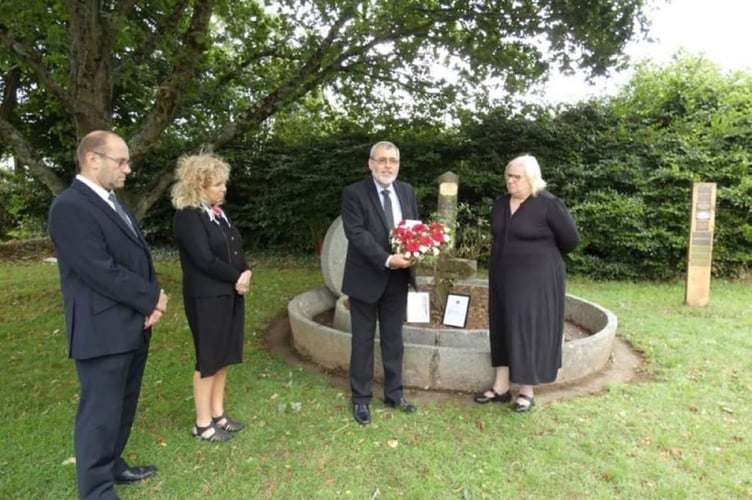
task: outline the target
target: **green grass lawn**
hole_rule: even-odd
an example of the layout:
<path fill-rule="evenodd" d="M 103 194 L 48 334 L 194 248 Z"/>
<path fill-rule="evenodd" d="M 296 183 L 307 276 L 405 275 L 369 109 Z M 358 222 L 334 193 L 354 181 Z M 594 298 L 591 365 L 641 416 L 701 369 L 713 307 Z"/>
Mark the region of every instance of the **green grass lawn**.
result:
<path fill-rule="evenodd" d="M 361 428 L 351 417 L 346 384 L 288 365 L 263 349 L 264 333 L 271 320 L 284 314 L 290 297 L 324 283 L 318 266 L 269 259 L 258 264 L 248 301 L 245 363 L 231 367 L 226 409 L 249 426 L 229 443 L 212 444 L 194 440 L 189 433 L 194 418 L 191 397 L 192 345 L 180 298 L 180 270 L 174 259 L 156 262 L 162 284 L 172 294 L 168 313 L 155 330 L 139 410 L 126 457 L 133 464 L 156 463 L 159 475 L 143 484 L 116 487 L 123 499 L 380 498 L 650 498 L 752 498 L 752 402 L 752 293 L 749 282 L 713 281 L 709 307 L 694 309 L 682 305 L 684 284 L 602 283 L 571 279 L 567 291 L 610 308 L 619 318 L 619 334 L 646 358 L 641 383 L 613 385 L 599 394 L 541 403 L 528 415 L 515 414 L 502 405 L 473 405 L 468 399 L 425 398 L 415 416 L 383 410 L 375 399 L 373 424 Z M 78 390 L 73 363 L 68 359 L 56 265 L 40 263 L 0 263 L 0 366 L 2 370 L 2 399 L 0 403 L 0 498 L 64 499 L 76 497 L 75 469 L 72 463 L 72 429 Z"/>

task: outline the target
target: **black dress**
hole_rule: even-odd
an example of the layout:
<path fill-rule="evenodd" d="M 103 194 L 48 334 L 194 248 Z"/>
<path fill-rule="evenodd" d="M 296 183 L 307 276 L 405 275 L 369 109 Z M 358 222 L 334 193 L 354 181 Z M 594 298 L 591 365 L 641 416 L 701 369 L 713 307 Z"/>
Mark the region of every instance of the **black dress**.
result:
<path fill-rule="evenodd" d="M 196 356 L 195 370 L 199 371 L 202 377 L 214 375 L 218 370 L 228 365 L 242 362 L 244 321 L 244 297 L 236 293 L 235 284 L 242 273 L 249 268 L 243 253 L 240 233 L 225 217 L 212 215 L 207 208 L 187 208 L 176 211 L 173 226 L 178 246 L 183 274 L 183 295 L 185 311 L 193 338 Z"/>
<path fill-rule="evenodd" d="M 493 240 L 489 270 L 489 331 L 492 367 L 509 366 L 510 380 L 516 384 L 535 385 L 553 382 L 561 365 L 564 318 L 566 270 L 563 255 L 573 250 L 579 241 L 576 225 L 563 202 L 547 191 L 542 191 L 536 197 L 529 196 L 511 216 L 508 194 L 495 200 L 491 215 L 491 229 Z"/>

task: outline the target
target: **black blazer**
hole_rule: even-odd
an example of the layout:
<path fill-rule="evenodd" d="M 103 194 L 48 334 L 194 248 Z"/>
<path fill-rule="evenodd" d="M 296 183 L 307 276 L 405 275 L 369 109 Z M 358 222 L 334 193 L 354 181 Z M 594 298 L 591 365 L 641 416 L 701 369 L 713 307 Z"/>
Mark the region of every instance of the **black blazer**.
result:
<path fill-rule="evenodd" d="M 187 297 L 194 297 L 226 295 L 236 294 L 235 284 L 242 273 L 249 268 L 244 256 L 240 234 L 234 225 L 228 226 L 217 218 L 212 221 L 205 209 L 192 207 L 179 210 L 175 213 L 173 224 L 174 233 L 179 251 L 183 277 L 183 294 Z"/>
<path fill-rule="evenodd" d="M 376 302 L 383 293 L 388 281 L 390 270 L 385 267 L 386 259 L 392 252 L 389 240 L 389 232 L 381 202 L 372 175 L 350 185 L 343 190 L 341 213 L 344 231 L 348 241 L 348 245 L 343 278 L 342 291 L 349 296 L 370 303 Z M 401 207 L 403 219 L 419 219 L 414 188 L 409 184 L 396 180 L 393 185 Z M 410 267 L 410 283 L 416 289 L 415 269 Z"/>
<path fill-rule="evenodd" d="M 144 320 L 154 311 L 160 293 L 148 246 L 136 224 L 136 219 L 127 207 L 123 207 L 135 225 L 136 235 L 108 204 L 83 182 L 75 180 L 71 186 L 56 197 L 51 206 L 48 217 L 49 232 L 56 250 L 63 298 L 70 357 L 79 360 L 132 351 L 142 348 L 152 332 L 144 329 Z"/>

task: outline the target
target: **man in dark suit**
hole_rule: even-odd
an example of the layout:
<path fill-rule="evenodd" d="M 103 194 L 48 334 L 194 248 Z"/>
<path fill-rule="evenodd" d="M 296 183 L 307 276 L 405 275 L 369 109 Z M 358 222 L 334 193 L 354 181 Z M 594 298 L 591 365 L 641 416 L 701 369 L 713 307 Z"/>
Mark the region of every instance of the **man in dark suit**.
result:
<path fill-rule="evenodd" d="M 152 326 L 160 320 L 166 309 L 168 297 L 158 286 L 149 249 L 133 215 L 118 202 L 113 190 L 124 186 L 125 178 L 130 172 L 128 147 L 121 137 L 106 131 L 93 131 L 83 138 L 77 149 L 78 174 L 70 187 L 56 197 L 49 211 L 48 227 L 57 255 L 64 305 L 69 355 L 74 360 L 80 385 L 80 396 L 74 431 L 74 440 L 79 498 L 117 499 L 112 485 L 135 482 L 152 476 L 157 471 L 154 466 L 130 467 L 122 457 L 134 419 L 147 357 Z"/>
<path fill-rule="evenodd" d="M 380 342 L 384 375 L 384 401 L 386 406 L 396 408 L 408 413 L 416 412 L 416 407 L 406 401 L 403 395 L 402 378 L 403 347 L 402 325 L 405 318 L 408 286 L 416 287 L 415 274 L 411 261 L 399 253 L 391 254 L 390 231 L 402 220 L 419 219 L 414 188 L 410 185 L 397 180 L 400 162 L 399 150 L 393 143 L 383 141 L 376 144 L 371 148 L 368 164 L 372 175 L 345 188 L 343 192 L 341 213 L 344 230 L 348 243 L 342 290 L 349 298 L 352 332 L 350 367 L 351 395 L 354 419 L 363 426 L 371 422 L 369 403 L 372 396 L 375 328 L 378 320 L 380 331 Z"/>

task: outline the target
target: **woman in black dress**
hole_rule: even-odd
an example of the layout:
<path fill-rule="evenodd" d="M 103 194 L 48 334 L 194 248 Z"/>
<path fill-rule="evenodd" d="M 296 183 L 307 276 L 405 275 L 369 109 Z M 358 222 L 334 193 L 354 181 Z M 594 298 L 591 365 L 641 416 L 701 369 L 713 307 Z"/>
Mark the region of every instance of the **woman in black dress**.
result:
<path fill-rule="evenodd" d="M 242 363 L 244 318 L 244 295 L 248 292 L 252 273 L 245 259 L 240 234 L 220 207 L 224 197 L 231 167 L 220 158 L 212 154 L 202 153 L 181 157 L 178 161 L 175 184 L 172 189 L 172 202 L 177 211 L 174 218 L 173 227 L 178 246 L 183 277 L 183 291 L 184 307 L 194 342 L 196 361 L 193 377 L 193 392 L 196 415 L 196 422 L 192 432 L 195 437 L 209 441 L 224 441 L 245 427 L 232 419 L 224 412 L 224 396 L 228 365 Z"/>
<path fill-rule="evenodd" d="M 508 194 L 495 200 L 491 215 L 491 228 L 493 239 L 489 269 L 489 332 L 492 366 L 496 368 L 493 386 L 485 392 L 476 394 L 474 398 L 477 403 L 512 401 L 510 382 L 519 385 L 513 408 L 516 412 L 528 412 L 534 404 L 534 386 L 553 382 L 561 365 L 565 302 L 565 287 L 566 271 L 563 256 L 574 249 L 580 241 L 576 225 L 563 202 L 546 190 L 538 162 L 533 156 L 523 155 L 512 160 L 505 168 L 505 177 Z"/>

